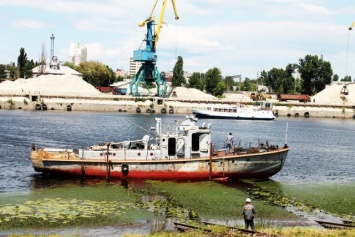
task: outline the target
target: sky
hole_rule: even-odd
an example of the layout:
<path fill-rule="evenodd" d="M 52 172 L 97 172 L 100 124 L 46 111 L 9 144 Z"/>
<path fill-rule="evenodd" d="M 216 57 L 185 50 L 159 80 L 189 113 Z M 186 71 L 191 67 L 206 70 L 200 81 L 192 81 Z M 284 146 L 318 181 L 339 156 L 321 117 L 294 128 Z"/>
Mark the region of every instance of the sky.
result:
<path fill-rule="evenodd" d="M 333 72 L 342 78 L 347 75 L 355 77 L 355 29 L 350 32 L 349 28 L 355 20 L 355 2 L 351 0 L 193 0 L 175 0 L 179 19 L 175 21 L 173 8 L 170 0 L 168 1 L 156 53 L 158 58 L 157 65 L 159 71 L 172 71 L 178 56 L 183 58 L 184 71 L 204 73 L 208 70 L 216 67 L 220 69 L 223 76 L 241 75 L 243 79 L 247 77 L 251 79 L 257 78 L 261 71 L 268 71 L 274 68 L 284 68 L 290 63 L 297 63 L 307 55 L 316 55 L 331 63 Z M 133 56 L 133 51 L 144 47 L 145 27 L 139 27 L 138 23 L 147 19 L 156 0 L 57 0 L 53 1 L 43 0 L 0 0 L 0 64 L 16 63 L 20 48 L 24 48 L 28 58 L 38 62 L 44 44 L 49 59 L 51 48 L 50 36 L 54 33 L 54 54 L 63 62 L 68 60 L 70 42 L 77 42 L 86 47 L 88 52 L 88 60 L 98 61 L 115 69 L 129 70 L 129 58 Z M 153 15 L 158 19 L 163 0 L 159 0 Z"/>

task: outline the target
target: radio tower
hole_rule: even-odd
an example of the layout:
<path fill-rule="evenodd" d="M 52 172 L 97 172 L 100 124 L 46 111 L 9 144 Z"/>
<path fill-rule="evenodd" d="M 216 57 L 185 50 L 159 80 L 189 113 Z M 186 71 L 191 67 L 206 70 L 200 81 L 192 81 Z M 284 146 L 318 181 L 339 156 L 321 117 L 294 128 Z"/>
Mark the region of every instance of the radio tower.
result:
<path fill-rule="evenodd" d="M 53 34 L 52 34 L 50 38 L 51 40 L 51 51 L 50 60 L 52 60 L 54 55 L 54 40 L 55 38 Z"/>

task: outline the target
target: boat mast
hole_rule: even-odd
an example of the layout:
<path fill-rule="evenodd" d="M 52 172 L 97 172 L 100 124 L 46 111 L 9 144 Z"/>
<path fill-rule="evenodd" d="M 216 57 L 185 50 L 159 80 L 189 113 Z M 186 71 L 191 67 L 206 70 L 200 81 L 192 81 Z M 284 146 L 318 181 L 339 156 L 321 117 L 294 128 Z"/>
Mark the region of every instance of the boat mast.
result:
<path fill-rule="evenodd" d="M 288 122 L 286 122 L 286 130 L 285 139 L 285 143 L 284 148 L 287 148 L 288 147 L 287 142 L 288 126 Z"/>

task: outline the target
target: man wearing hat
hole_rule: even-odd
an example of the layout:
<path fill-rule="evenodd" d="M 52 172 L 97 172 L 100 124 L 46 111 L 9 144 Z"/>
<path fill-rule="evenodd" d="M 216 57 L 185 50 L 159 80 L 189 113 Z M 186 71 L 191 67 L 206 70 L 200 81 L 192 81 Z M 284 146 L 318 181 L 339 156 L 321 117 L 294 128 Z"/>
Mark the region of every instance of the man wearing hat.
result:
<path fill-rule="evenodd" d="M 250 225 L 251 229 L 251 230 L 255 230 L 254 223 L 254 216 L 256 213 L 254 206 L 251 203 L 251 199 L 249 198 L 246 199 L 246 204 L 243 208 L 243 212 L 242 213 L 244 218 L 245 224 L 245 229 L 248 229 Z"/>

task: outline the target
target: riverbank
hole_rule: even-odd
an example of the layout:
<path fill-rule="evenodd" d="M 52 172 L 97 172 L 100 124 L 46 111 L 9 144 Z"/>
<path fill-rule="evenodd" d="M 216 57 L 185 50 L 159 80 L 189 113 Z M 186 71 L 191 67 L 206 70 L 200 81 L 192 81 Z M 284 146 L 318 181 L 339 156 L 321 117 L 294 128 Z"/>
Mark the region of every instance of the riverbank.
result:
<path fill-rule="evenodd" d="M 350 184 L 338 186 L 328 185 L 321 187 L 315 192 L 311 189 L 299 190 L 298 186 L 280 186 L 270 185 L 270 182 L 227 183 L 213 182 L 193 182 L 183 183 L 154 181 L 130 182 L 128 187 L 124 187 L 118 180 L 107 183 L 102 180 L 66 180 L 41 177 L 52 185 L 36 189 L 29 193 L 0 195 L 0 235 L 12 236 L 47 236 L 51 234 L 55 236 L 166 236 L 212 236 L 200 230 L 184 234 L 176 232 L 175 222 L 198 225 L 202 222 L 215 223 L 225 226 L 243 228 L 243 221 L 240 213 L 246 196 L 250 196 L 257 211 L 255 222 L 257 231 L 280 236 L 352 236 L 355 230 L 330 231 L 324 229 L 313 221 L 312 215 L 301 215 L 296 211 L 291 211 L 285 207 L 297 204 L 299 209 L 310 214 L 312 209 L 319 208 L 324 211 L 317 214 L 316 218 L 321 219 L 326 216 L 325 212 L 353 219 L 353 200 L 343 206 L 346 213 L 332 204 L 339 198 L 334 193 L 327 191 L 335 187 L 340 195 L 349 191 Z M 324 197 L 325 206 L 317 205 L 316 200 L 312 201 L 309 197 L 315 198 L 319 195 Z M 230 235 L 217 235 L 219 236 L 236 236 L 236 232 L 224 231 L 219 228 L 213 230 Z M 272 194 L 265 196 L 260 196 L 261 187 L 264 194 Z M 294 196 L 293 192 L 300 192 L 298 196 Z M 352 190 L 349 195 L 353 195 Z"/>
<path fill-rule="evenodd" d="M 191 108 L 204 108 L 212 104 L 229 104 L 242 103 L 252 107 L 258 107 L 259 102 L 249 101 L 241 101 L 234 99 L 220 99 L 191 97 L 169 98 L 147 97 L 116 96 L 108 95 L 43 95 L 37 94 L 27 95 L 25 94 L 21 95 L 17 94 L 15 95 L 2 95 L 0 98 L 0 109 L 25 110 L 49 110 L 72 111 L 86 111 L 109 112 L 140 113 L 152 113 L 163 114 L 167 113 L 174 114 L 191 114 Z M 305 103 L 303 102 L 279 102 L 276 100 L 269 100 L 273 105 L 274 115 L 282 117 L 305 117 L 328 118 L 355 119 L 355 106 L 349 105 L 345 106 L 337 104 L 323 104 L 312 102 Z"/>

